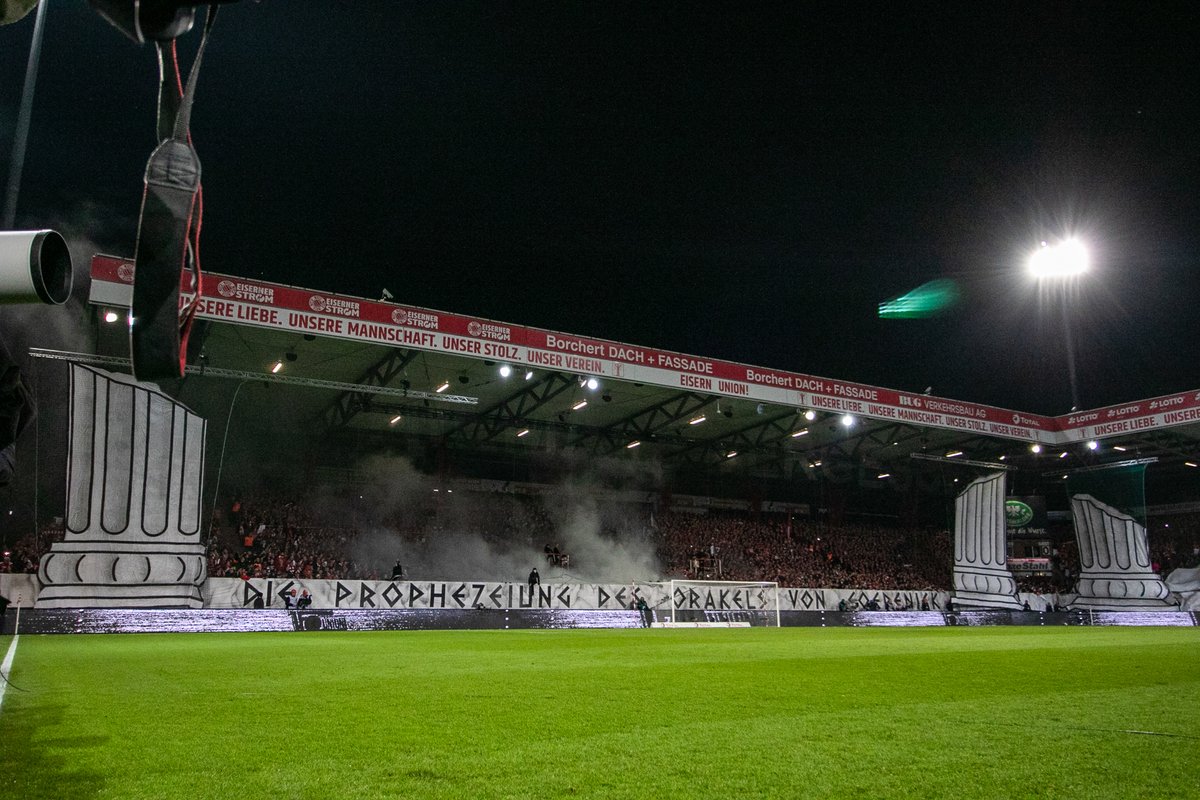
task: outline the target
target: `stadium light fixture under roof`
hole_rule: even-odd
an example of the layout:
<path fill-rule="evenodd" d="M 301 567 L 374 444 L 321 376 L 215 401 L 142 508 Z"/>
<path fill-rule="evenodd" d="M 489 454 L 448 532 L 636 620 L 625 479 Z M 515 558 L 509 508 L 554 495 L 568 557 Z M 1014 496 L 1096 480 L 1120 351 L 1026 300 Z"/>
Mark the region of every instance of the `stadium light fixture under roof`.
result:
<path fill-rule="evenodd" d="M 402 420 L 402 415 L 398 414 L 390 419 L 389 424 L 394 425 Z"/>
<path fill-rule="evenodd" d="M 507 365 L 502 365 L 499 369 L 499 373 L 501 377 L 507 378 L 512 374 L 512 370 L 511 366 Z"/>
<path fill-rule="evenodd" d="M 572 410 L 576 411 L 580 410 L 588 405 L 588 400 L 581 400 L 572 405 Z"/>
<path fill-rule="evenodd" d="M 841 417 L 841 423 L 843 426 L 848 428 L 853 426 L 855 423 L 855 417 L 850 414 L 846 414 Z"/>
<path fill-rule="evenodd" d="M 446 380 L 441 383 L 435 390 L 437 393 L 441 393 L 447 390 L 450 386 L 450 381 Z"/>
<path fill-rule="evenodd" d="M 810 422 L 815 420 L 817 416 L 816 412 L 812 409 L 805 411 L 804 416 L 805 419 Z"/>
<path fill-rule="evenodd" d="M 625 445 L 626 449 L 633 449 L 641 445 L 641 440 L 635 440 Z"/>

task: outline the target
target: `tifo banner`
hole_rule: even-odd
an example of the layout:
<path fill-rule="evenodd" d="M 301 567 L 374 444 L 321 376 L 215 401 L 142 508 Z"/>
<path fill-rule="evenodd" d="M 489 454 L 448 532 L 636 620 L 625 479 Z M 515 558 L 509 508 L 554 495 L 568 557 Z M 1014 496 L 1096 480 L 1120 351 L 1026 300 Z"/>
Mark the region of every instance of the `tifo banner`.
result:
<path fill-rule="evenodd" d="M 196 314 L 203 319 L 379 344 L 484 358 L 510 364 L 625 380 L 802 408 L 818 409 L 1029 441 L 1053 441 L 1056 425 L 1055 419 L 988 406 L 655 349 L 437 311 L 216 274 L 205 274 Z M 134 262 L 110 256 L 93 257 L 90 301 L 101 305 L 128 306 L 134 275 Z"/>
<path fill-rule="evenodd" d="M 211 578 L 205 586 L 206 607 L 221 608 L 286 608 L 288 599 L 297 600 L 307 591 L 313 608 L 380 609 L 409 608 L 434 609 L 529 609 L 626 610 L 636 607 L 639 597 L 658 613 L 670 609 L 669 584 L 649 583 L 626 584 L 548 583 L 531 587 L 522 583 L 447 581 L 380 581 Z M 948 595 L 944 592 L 856 589 L 779 588 L 778 597 L 780 611 L 827 611 L 867 609 L 872 603 L 880 609 L 944 609 Z M 711 586 L 681 589 L 676 598 L 676 607 L 687 610 L 737 611 L 775 608 L 774 589 Z"/>

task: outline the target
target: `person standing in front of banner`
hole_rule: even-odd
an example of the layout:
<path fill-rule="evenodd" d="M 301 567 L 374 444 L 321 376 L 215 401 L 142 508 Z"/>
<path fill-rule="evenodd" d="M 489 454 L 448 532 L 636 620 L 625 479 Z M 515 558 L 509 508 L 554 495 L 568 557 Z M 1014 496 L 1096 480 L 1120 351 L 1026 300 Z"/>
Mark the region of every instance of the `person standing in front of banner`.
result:
<path fill-rule="evenodd" d="M 540 577 L 537 569 L 535 566 L 531 571 L 528 577 L 528 584 L 531 604 L 533 602 L 535 586 L 540 586 Z"/>

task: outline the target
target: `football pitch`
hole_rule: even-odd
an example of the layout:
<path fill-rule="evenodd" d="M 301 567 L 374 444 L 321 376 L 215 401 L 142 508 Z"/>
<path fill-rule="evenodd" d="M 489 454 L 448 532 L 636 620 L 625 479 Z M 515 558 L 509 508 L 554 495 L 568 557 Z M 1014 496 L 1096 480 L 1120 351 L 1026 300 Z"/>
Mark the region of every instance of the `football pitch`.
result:
<path fill-rule="evenodd" d="M 0 712 L 0 798 L 750 798 L 1184 798 L 1200 796 L 1200 633 L 1194 628 L 996 628 L 860 629 L 581 630 L 240 634 L 21 635 Z M 0 658 L 12 637 L 1 637 Z"/>

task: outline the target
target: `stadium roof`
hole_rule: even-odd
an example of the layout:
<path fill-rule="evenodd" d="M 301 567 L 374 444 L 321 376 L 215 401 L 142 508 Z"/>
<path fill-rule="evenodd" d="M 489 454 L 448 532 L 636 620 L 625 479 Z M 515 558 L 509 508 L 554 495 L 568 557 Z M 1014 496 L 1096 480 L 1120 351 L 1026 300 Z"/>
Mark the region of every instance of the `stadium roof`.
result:
<path fill-rule="evenodd" d="M 207 274 L 189 358 L 189 372 L 175 393 L 210 416 L 227 413 L 237 384 L 239 409 L 263 425 L 379 451 L 412 440 L 506 464 L 564 448 L 586 458 L 610 456 L 660 464 L 664 470 L 785 480 L 823 478 L 877 487 L 904 485 L 933 468 L 942 475 L 953 462 L 1015 469 L 1020 493 L 1053 493 L 1068 471 L 1136 459 L 1156 459 L 1150 503 L 1192 500 L 1200 481 L 1200 409 L 1200 392 L 1189 392 L 1052 417 L 596 339 L 387 302 L 369 300 L 236 277 Z M 133 270 L 128 260 L 99 256 L 93 261 L 90 301 L 104 310 L 127 307 Z M 128 352 L 124 325 L 100 322 L 99 359 L 120 367 Z M 282 393 L 264 387 L 293 387 Z"/>

